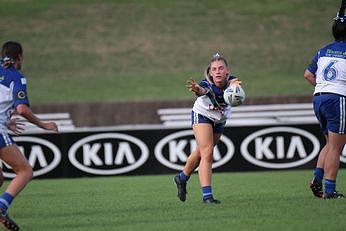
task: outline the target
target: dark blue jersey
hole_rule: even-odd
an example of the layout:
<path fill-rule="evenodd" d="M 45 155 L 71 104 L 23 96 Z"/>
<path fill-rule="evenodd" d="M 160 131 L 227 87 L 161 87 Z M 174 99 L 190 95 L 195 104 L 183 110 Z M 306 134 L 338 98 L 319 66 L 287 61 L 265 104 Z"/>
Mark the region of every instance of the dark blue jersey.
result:
<path fill-rule="evenodd" d="M 0 130 L 3 131 L 6 127 L 6 123 L 13 112 L 16 106 L 20 104 L 24 104 L 29 105 L 29 102 L 27 97 L 26 82 L 25 78 L 18 70 L 13 67 L 7 68 L 0 66 Z"/>
<path fill-rule="evenodd" d="M 215 85 L 209 82 L 205 79 L 200 82 L 200 86 L 209 90 L 208 96 L 215 105 L 215 100 L 217 104 L 215 106 L 218 104 L 218 105 L 222 107 L 223 106 L 226 104 L 224 100 L 223 95 L 224 90 L 229 86 L 227 85 L 222 89 L 219 88 Z M 229 81 L 233 79 L 237 77 L 235 77 L 230 75 L 228 78 L 228 82 Z"/>
<path fill-rule="evenodd" d="M 209 119 L 215 123 L 223 123 L 230 117 L 231 113 L 231 109 L 230 105 L 226 104 L 224 100 L 223 95 L 224 90 L 229 86 L 226 85 L 223 90 L 219 88 L 214 84 L 209 82 L 205 79 L 200 82 L 200 86 L 208 90 L 208 93 L 197 98 L 194 104 L 193 109 L 194 113 L 201 115 Z M 228 81 L 236 77 L 233 76 L 229 76 Z"/>

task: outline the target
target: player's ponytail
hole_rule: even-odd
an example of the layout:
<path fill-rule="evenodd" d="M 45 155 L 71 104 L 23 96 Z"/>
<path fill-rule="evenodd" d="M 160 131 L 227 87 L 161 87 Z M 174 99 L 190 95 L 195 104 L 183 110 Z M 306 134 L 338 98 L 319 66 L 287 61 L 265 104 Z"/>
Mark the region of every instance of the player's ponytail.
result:
<path fill-rule="evenodd" d="M 8 57 L 5 57 L 0 60 L 0 64 L 5 68 L 9 68 L 9 67 L 13 66 L 14 62 L 13 59 L 12 59 Z"/>
<path fill-rule="evenodd" d="M 342 0 L 341 6 L 339 12 L 338 12 L 336 17 L 333 19 L 336 21 L 345 22 L 345 18 L 346 20 L 345 16 L 346 0 Z"/>
<path fill-rule="evenodd" d="M 9 42 L 4 43 L 2 47 L 1 54 L 1 65 L 6 68 L 12 67 L 15 63 L 15 62 L 21 58 L 19 57 L 23 55 L 23 50 L 21 45 L 17 42 L 11 41 L 7 41 Z"/>
<path fill-rule="evenodd" d="M 339 11 L 334 19 L 334 22 L 332 27 L 332 31 L 335 41 L 340 41 L 338 42 L 345 41 L 346 41 L 346 19 L 345 12 L 346 4 L 346 0 L 342 0 L 341 6 L 339 10 Z"/>

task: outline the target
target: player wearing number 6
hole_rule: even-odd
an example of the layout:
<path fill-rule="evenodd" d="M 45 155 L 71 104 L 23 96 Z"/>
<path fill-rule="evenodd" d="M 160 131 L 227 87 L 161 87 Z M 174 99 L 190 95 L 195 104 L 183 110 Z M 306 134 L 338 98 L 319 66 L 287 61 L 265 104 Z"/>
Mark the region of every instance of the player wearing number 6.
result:
<path fill-rule="evenodd" d="M 308 82 L 315 86 L 313 102 L 314 111 L 326 140 L 326 144 L 322 149 L 319 155 L 316 167 L 314 170 L 314 176 L 310 184 L 310 188 L 316 197 L 327 199 L 335 199 L 344 198 L 343 194 L 336 191 L 336 181 L 340 160 L 340 155 L 346 142 L 346 135 L 345 131 L 346 127 L 346 19 L 345 12 L 346 0 L 343 0 L 339 12 L 333 22 L 332 31 L 335 41 L 321 48 L 313 58 L 311 63 L 305 72 L 304 76 Z M 322 184 L 323 178 L 325 178 L 324 187 L 324 192 Z"/>

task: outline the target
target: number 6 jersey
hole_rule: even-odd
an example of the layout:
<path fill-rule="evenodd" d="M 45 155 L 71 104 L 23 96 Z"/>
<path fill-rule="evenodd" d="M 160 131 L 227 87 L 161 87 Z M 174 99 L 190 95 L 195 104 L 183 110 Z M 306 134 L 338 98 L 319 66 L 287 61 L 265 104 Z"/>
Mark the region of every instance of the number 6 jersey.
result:
<path fill-rule="evenodd" d="M 320 49 L 314 57 L 311 63 L 307 69 L 316 76 L 316 80 L 315 93 L 322 92 L 326 92 L 333 93 L 341 95 L 346 96 L 346 42 L 333 42 Z"/>

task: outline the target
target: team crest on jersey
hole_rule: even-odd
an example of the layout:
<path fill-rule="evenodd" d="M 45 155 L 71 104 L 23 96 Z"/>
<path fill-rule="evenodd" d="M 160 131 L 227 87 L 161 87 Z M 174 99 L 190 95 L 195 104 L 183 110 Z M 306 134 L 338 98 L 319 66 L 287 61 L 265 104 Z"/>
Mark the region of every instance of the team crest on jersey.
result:
<path fill-rule="evenodd" d="M 19 91 L 17 94 L 17 98 L 20 99 L 25 99 L 26 97 L 26 93 L 23 91 Z"/>
<path fill-rule="evenodd" d="M 4 76 L 0 76 L 0 81 L 3 81 L 4 80 Z"/>

